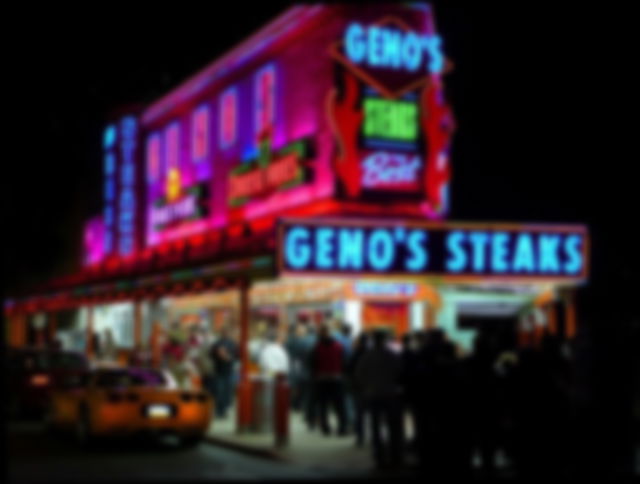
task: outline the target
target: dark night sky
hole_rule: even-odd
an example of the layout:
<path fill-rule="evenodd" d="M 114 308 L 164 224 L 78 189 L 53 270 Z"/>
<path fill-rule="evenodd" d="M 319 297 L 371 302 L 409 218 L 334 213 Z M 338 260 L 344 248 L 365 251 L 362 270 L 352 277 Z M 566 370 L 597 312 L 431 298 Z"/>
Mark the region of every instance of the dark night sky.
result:
<path fill-rule="evenodd" d="M 588 223 L 593 235 L 593 289 L 611 295 L 625 285 L 608 283 L 614 276 L 632 283 L 632 243 L 629 230 L 632 189 L 636 187 L 618 141 L 625 136 L 618 113 L 612 109 L 625 101 L 612 81 L 621 66 L 620 45 L 625 44 L 624 30 L 613 29 L 607 12 L 534 7 L 502 3 L 484 7 L 445 1 L 435 3 L 437 20 L 446 53 L 457 67 L 447 80 L 447 88 L 458 122 L 453 154 L 452 219 Z M 124 103 L 153 101 L 287 8 L 285 3 L 272 3 L 257 7 L 244 2 L 229 2 L 215 11 L 203 12 L 193 6 L 150 12 L 123 11 L 120 6 L 98 12 L 61 11 L 41 12 L 37 19 L 23 13 L 25 30 L 9 52 L 15 86 L 11 92 L 17 107 L 8 142 L 16 147 L 14 156 L 4 161 L 3 191 L 5 216 L 4 291 L 12 291 L 55 274 L 73 271 L 79 264 L 82 222 L 101 210 L 100 136 L 108 110 Z"/>

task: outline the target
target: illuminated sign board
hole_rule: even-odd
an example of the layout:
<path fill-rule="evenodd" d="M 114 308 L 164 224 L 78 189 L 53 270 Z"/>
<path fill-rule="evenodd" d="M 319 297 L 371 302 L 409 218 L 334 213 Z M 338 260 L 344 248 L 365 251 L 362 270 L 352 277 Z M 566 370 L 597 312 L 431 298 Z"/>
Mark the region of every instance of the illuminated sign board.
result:
<path fill-rule="evenodd" d="M 120 255 L 129 255 L 136 249 L 136 227 L 137 223 L 136 216 L 137 209 L 136 192 L 136 158 L 138 130 L 136 118 L 132 116 L 127 116 L 120 121 L 120 187 L 118 201 L 118 251 Z"/>
<path fill-rule="evenodd" d="M 441 39 L 437 36 L 420 34 L 416 32 L 403 30 L 390 26 L 372 25 L 366 26 L 354 21 L 345 29 L 344 38 L 345 52 L 349 59 L 356 64 L 364 64 L 374 67 L 413 72 L 420 70 L 427 72 L 440 72 L 445 64 L 440 47 Z"/>
<path fill-rule="evenodd" d="M 102 215 L 91 218 L 91 219 L 86 222 L 84 229 L 84 235 L 83 242 L 84 254 L 83 265 L 91 265 L 100 262 L 104 256 L 104 233 L 105 229 L 103 217 Z"/>
<path fill-rule="evenodd" d="M 400 153 L 392 153 L 379 151 L 371 154 L 365 158 L 362 164 L 362 185 L 366 188 L 383 188 L 389 190 L 398 189 L 407 191 L 419 189 L 419 170 L 423 166 L 419 156 Z"/>
<path fill-rule="evenodd" d="M 310 142 L 306 140 L 300 140 L 290 144 L 273 154 L 271 152 L 270 139 L 266 138 L 261 144 L 259 158 L 241 164 L 230 173 L 228 188 L 228 198 L 230 206 L 240 206 L 257 197 L 263 197 L 276 190 L 289 189 L 302 183 L 308 178 L 304 161 L 312 156 Z"/>
<path fill-rule="evenodd" d="M 425 10 L 416 16 L 386 16 L 375 22 L 357 20 L 347 24 L 341 39 L 330 48 L 331 55 L 337 62 L 335 90 L 329 94 L 328 116 L 338 147 L 333 163 L 336 175 L 338 196 L 348 199 L 381 200 L 407 201 L 424 200 L 421 209 L 428 218 L 440 218 L 448 209 L 447 188 L 450 178 L 448 161 L 451 135 L 454 129 L 453 116 L 446 102 L 441 77 L 447 63 L 442 51 L 430 10 Z"/>
<path fill-rule="evenodd" d="M 360 296 L 404 296 L 409 297 L 415 295 L 417 291 L 417 285 L 413 283 L 382 282 L 364 281 L 358 281 L 354 283 L 354 293 Z"/>
<path fill-rule="evenodd" d="M 489 224 L 436 224 L 409 222 L 395 222 L 351 221 L 342 219 L 310 221 L 287 220 L 282 223 L 279 234 L 280 270 L 287 274 L 338 274 L 342 275 L 405 274 L 456 277 L 465 276 L 499 278 L 503 277 L 558 278 L 586 278 L 588 234 L 583 226 L 556 226 Z"/>
<path fill-rule="evenodd" d="M 418 110 L 416 103 L 412 102 L 385 99 L 383 98 L 368 97 L 364 99 L 364 107 L 365 121 L 363 127 L 363 133 L 366 138 L 385 138 L 403 141 L 415 141 L 418 135 L 418 124 L 417 120 Z"/>
<path fill-rule="evenodd" d="M 151 224 L 155 231 L 159 231 L 186 221 L 198 220 L 204 217 L 208 214 L 208 209 L 207 205 L 208 197 L 208 192 L 206 184 L 199 184 L 186 189 L 178 199 L 172 200 L 165 197 L 158 199 L 152 208 L 150 218 Z"/>
<path fill-rule="evenodd" d="M 109 125 L 105 130 L 103 136 L 103 146 L 104 152 L 103 156 L 104 188 L 104 198 L 103 221 L 104 225 L 103 234 L 103 249 L 105 254 L 109 254 L 113 252 L 115 248 L 116 234 L 116 223 L 115 216 L 117 172 L 117 146 L 116 144 L 118 131 L 116 125 Z"/>

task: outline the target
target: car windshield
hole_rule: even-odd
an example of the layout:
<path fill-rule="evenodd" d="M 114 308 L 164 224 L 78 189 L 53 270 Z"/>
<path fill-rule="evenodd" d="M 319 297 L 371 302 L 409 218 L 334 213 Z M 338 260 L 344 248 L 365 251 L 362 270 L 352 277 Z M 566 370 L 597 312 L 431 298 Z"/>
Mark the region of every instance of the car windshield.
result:
<path fill-rule="evenodd" d="M 151 369 L 135 369 L 124 369 L 101 371 L 98 376 L 96 381 L 97 387 L 110 388 L 114 388 L 135 386 L 152 387 L 163 387 L 167 385 L 167 380 L 161 372 Z"/>

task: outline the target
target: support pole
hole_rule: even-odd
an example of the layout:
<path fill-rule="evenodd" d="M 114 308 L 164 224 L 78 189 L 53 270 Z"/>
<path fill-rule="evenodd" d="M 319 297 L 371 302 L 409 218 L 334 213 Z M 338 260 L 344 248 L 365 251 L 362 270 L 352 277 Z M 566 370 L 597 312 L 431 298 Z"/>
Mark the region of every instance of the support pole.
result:
<path fill-rule="evenodd" d="M 55 343 L 56 339 L 57 323 L 58 315 L 56 311 L 51 311 L 48 315 L 48 338 L 51 343 Z"/>
<path fill-rule="evenodd" d="M 555 303 L 553 301 L 548 304 L 546 308 L 547 324 L 547 329 L 548 333 L 554 336 L 558 334 L 558 330 L 557 311 Z"/>
<path fill-rule="evenodd" d="M 140 299 L 136 298 L 134 301 L 134 343 L 136 347 L 142 346 L 142 303 Z"/>
<path fill-rule="evenodd" d="M 248 280 L 242 279 L 240 285 L 240 306 L 239 310 L 240 335 L 239 348 L 241 364 L 240 369 L 240 379 L 237 391 L 237 432 L 240 433 L 247 431 L 251 421 L 251 384 L 249 380 L 249 356 L 248 351 L 249 329 L 249 312 L 250 308 L 249 293 L 250 284 Z"/>
<path fill-rule="evenodd" d="M 575 293 L 576 292 L 572 291 L 565 295 L 564 301 L 565 307 L 565 336 L 567 340 L 571 340 L 575 338 L 577 331 L 577 320 L 575 300 Z"/>
<path fill-rule="evenodd" d="M 86 354 L 87 358 L 91 359 L 94 356 L 97 349 L 92 346 L 94 346 L 93 329 L 94 306 L 93 303 L 89 303 L 87 307 L 87 335 Z"/>

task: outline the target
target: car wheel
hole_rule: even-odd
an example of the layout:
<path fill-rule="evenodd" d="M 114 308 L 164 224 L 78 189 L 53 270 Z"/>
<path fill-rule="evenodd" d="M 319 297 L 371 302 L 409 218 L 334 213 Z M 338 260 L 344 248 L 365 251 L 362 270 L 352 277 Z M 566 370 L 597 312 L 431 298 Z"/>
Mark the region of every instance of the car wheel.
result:
<path fill-rule="evenodd" d="M 203 440 L 204 436 L 202 435 L 196 435 L 194 436 L 187 436 L 181 437 L 180 442 L 181 446 L 187 448 L 194 447 L 201 443 Z"/>

